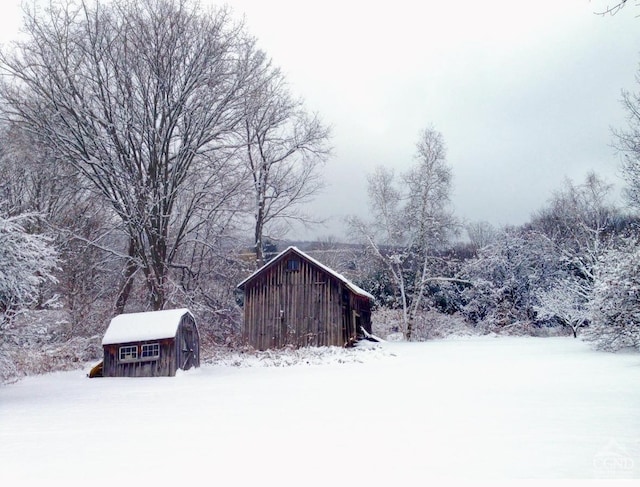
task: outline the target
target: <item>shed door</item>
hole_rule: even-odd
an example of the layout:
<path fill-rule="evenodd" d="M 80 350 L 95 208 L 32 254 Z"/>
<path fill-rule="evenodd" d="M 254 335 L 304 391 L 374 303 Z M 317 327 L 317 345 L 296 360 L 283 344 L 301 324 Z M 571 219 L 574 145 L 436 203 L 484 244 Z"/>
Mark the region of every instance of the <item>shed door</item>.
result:
<path fill-rule="evenodd" d="M 182 333 L 182 341 L 181 345 L 182 349 L 182 359 L 183 363 L 179 365 L 181 365 L 182 370 L 187 370 L 196 365 L 196 352 L 194 344 L 194 335 L 193 330 L 189 327 L 184 327 Z"/>

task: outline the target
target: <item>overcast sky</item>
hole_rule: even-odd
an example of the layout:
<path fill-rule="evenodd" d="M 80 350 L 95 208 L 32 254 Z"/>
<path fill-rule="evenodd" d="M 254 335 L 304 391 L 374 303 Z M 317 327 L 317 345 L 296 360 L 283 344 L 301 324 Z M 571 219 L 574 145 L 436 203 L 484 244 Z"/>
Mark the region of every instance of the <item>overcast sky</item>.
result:
<path fill-rule="evenodd" d="M 521 224 L 546 203 L 553 191 L 562 187 L 565 176 L 579 182 L 592 170 L 620 186 L 618 157 L 611 147 L 610 128 L 623 126 L 625 117 L 619 101 L 621 89 L 636 90 L 635 77 L 640 59 L 640 9 L 631 4 L 614 17 L 593 15 L 608 4 L 603 0 L 481 0 L 397 0 L 390 2 L 326 0 L 311 3 L 297 0 L 237 0 L 230 3 L 238 14 L 246 14 L 248 29 L 284 71 L 296 92 L 333 127 L 335 155 L 325 169 L 329 186 L 312 208 L 333 221 L 327 228 L 312 230 L 311 236 L 343 235 L 342 218 L 349 213 L 366 214 L 366 177 L 378 164 L 403 170 L 412 163 L 419 132 L 431 124 L 444 135 L 454 176 L 453 204 L 457 216 L 468 221 L 486 220 L 495 225 Z"/>
<path fill-rule="evenodd" d="M 249 31 L 286 74 L 294 93 L 305 98 L 308 109 L 319 112 L 324 121 L 333 127 L 334 157 L 326 164 L 327 189 L 318 196 L 310 211 L 329 220 L 328 226 L 288 236 L 307 238 L 333 236 L 344 238 L 343 217 L 349 214 L 367 215 L 366 175 L 379 165 L 405 170 L 412 162 L 419 131 L 431 125 L 443 134 L 454 175 L 453 205 L 456 215 L 465 221 L 488 221 L 497 226 L 523 223 L 547 202 L 553 191 L 561 188 L 566 176 L 579 183 L 589 171 L 595 171 L 620 187 L 619 158 L 611 147 L 610 127 L 623 127 L 626 118 L 619 101 L 621 89 L 636 90 L 635 76 L 640 60 L 640 9 L 632 3 L 615 16 L 594 15 L 615 0 L 454 0 L 397 0 L 390 2 L 331 0 L 308 2 L 297 0 L 232 0 L 228 2 L 238 16 L 245 16 Z M 20 1 L 3 3 L 4 28 L 0 33 L 0 40 L 7 40 L 18 26 Z"/>

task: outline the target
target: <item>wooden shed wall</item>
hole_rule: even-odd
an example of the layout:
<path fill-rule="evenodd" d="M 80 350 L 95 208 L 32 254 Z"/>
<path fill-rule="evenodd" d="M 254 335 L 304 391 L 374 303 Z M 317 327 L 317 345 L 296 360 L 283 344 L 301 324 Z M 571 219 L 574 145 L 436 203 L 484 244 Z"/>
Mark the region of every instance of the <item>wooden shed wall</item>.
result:
<path fill-rule="evenodd" d="M 199 337 L 196 325 L 190 315 L 184 315 L 181 320 L 175 337 L 164 339 L 160 339 L 114 344 L 103 346 L 103 376 L 108 377 L 148 377 L 175 376 L 177 369 L 187 370 L 200 365 Z M 120 346 L 140 346 L 157 342 L 160 346 L 159 358 L 150 359 L 140 359 L 120 362 L 118 358 Z"/>
<path fill-rule="evenodd" d="M 175 338 L 158 340 L 151 340 L 139 342 L 133 342 L 118 344 L 104 345 L 104 351 L 103 374 L 106 377 L 145 377 L 174 376 L 176 372 L 176 368 Z M 120 362 L 118 356 L 120 347 L 125 346 L 132 346 L 159 343 L 160 347 L 160 353 L 158 359 L 142 360 L 137 360 L 124 362 Z"/>
<path fill-rule="evenodd" d="M 354 325 L 353 310 L 357 312 L 361 320 L 366 320 L 370 331 L 370 304 L 368 298 L 357 296 L 338 279 L 297 254 L 285 255 L 281 261 L 266 269 L 245 285 L 244 316 L 244 341 L 257 349 L 279 348 L 289 345 L 298 347 L 305 346 L 342 346 L 351 339 L 355 339 L 358 332 Z M 287 270 L 287 262 L 291 258 L 299 261 L 299 270 Z"/>

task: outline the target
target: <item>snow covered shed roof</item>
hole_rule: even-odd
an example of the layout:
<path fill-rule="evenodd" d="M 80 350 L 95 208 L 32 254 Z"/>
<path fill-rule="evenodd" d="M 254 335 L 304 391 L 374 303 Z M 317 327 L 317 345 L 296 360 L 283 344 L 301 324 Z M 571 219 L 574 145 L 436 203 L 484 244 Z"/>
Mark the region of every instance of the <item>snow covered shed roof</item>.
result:
<path fill-rule="evenodd" d="M 242 281 L 238 286 L 238 288 L 243 289 L 246 284 L 266 269 L 275 265 L 288 254 L 294 253 L 305 259 L 321 269 L 328 274 L 334 277 L 343 283 L 350 291 L 359 296 L 367 298 L 373 301 L 375 300 L 374 296 L 351 282 L 347 278 L 326 266 L 294 246 L 290 246 L 275 257 L 269 262 Z"/>
<path fill-rule="evenodd" d="M 147 312 L 131 313 L 122 314 L 117 316 L 112 319 L 106 331 L 102 341 L 102 345 L 108 345 L 158 339 L 172 338 L 176 336 L 181 321 L 184 315 L 189 314 L 193 320 L 193 316 L 188 309 L 184 308 L 176 309 Z"/>

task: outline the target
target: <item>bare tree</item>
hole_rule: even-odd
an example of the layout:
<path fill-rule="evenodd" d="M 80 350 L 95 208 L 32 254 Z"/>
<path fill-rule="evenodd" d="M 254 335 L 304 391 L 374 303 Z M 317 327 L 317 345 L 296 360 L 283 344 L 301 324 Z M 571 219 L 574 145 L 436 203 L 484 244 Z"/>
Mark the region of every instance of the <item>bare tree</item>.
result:
<path fill-rule="evenodd" d="M 146 0 L 140 1 L 116 0 L 111 2 L 79 3 L 73 2 L 51 3 L 47 9 L 26 11 L 26 40 L 16 43 L 13 51 L 5 50 L 0 57 L 0 65 L 5 75 L 2 91 L 7 117 L 43 137 L 60 160 L 71 164 L 109 201 L 122 222 L 129 239 L 129 261 L 124 285 L 139 268 L 144 274 L 153 310 L 165 305 L 169 273 L 181 246 L 193 230 L 192 221 L 196 212 L 222 210 L 220 200 L 214 198 L 213 207 L 202 208 L 211 202 L 211 188 L 226 187 L 216 195 L 224 198 L 230 192 L 219 178 L 230 160 L 219 151 L 241 118 L 244 95 L 251 73 L 248 56 L 252 42 L 224 9 L 205 11 L 187 0 Z M 202 178 L 189 178 L 197 168 Z M 182 191 L 190 184 L 189 196 Z"/>
<path fill-rule="evenodd" d="M 622 90 L 622 103 L 627 115 L 627 127 L 624 129 L 613 129 L 614 145 L 623 156 L 622 165 L 622 170 L 623 176 L 627 184 L 625 192 L 629 205 L 636 210 L 640 210 L 640 92 L 631 92 L 627 90 Z M 636 74 L 636 83 L 640 85 L 640 74 Z"/>
<path fill-rule="evenodd" d="M 397 180 L 391 171 L 380 167 L 369 179 L 369 196 L 373 220 L 369 222 L 356 218 L 350 218 L 349 223 L 353 232 L 364 240 L 376 257 L 383 263 L 398 289 L 403 310 L 404 332 L 406 339 L 411 340 L 415 319 L 424 306 L 425 293 L 430 282 L 456 280 L 431 275 L 434 261 L 439 258 L 436 251 L 440 251 L 457 229 L 457 224 L 449 208 L 451 185 L 451 170 L 446 160 L 446 151 L 442 135 L 431 127 L 421 132 L 416 149 L 415 164 Z"/>
<path fill-rule="evenodd" d="M 317 114 L 307 114 L 302 99 L 292 98 L 282 72 L 274 67 L 263 52 L 257 50 L 254 55 L 261 77 L 255 77 L 255 84 L 245 97 L 245 111 L 241 132 L 242 143 L 246 150 L 244 156 L 252 183 L 254 226 L 254 240 L 257 268 L 264 264 L 263 246 L 265 233 L 277 222 L 308 221 L 308 217 L 300 212 L 300 205 L 310 200 L 323 186 L 320 168 L 330 153 L 329 143 L 330 130 L 322 124 Z"/>
<path fill-rule="evenodd" d="M 457 229 L 457 223 L 450 209 L 450 200 L 452 176 L 451 168 L 446 159 L 446 148 L 441 133 L 430 127 L 421 132 L 417 145 L 416 164 L 404 177 L 404 181 L 407 186 L 409 194 L 405 211 L 405 224 L 409 228 L 411 248 L 414 258 L 419 266 L 413 281 L 413 293 L 407 326 L 407 335 L 410 340 L 414 321 L 423 304 L 423 299 L 428 283 L 434 279 L 430 274 L 434 259 L 438 259 L 435 252 L 442 249 Z"/>
<path fill-rule="evenodd" d="M 468 223 L 465 227 L 472 249 L 475 252 L 493 242 L 496 238 L 498 233 L 494 227 L 489 222 L 483 221 Z"/>
<path fill-rule="evenodd" d="M 606 245 L 607 235 L 611 233 L 618 211 L 610 201 L 611 185 L 594 173 L 589 173 L 585 179 L 584 183 L 576 185 L 570 179 L 565 181 L 563 190 L 556 192 L 551 199 L 548 206 L 537 213 L 532 220 L 531 226 L 551 240 L 555 245 L 563 259 L 564 265 L 579 277 L 592 282 L 594 278 L 594 269 Z"/>
<path fill-rule="evenodd" d="M 601 15 L 614 15 L 623 9 L 628 2 L 628 0 L 620 0 L 611 4 L 607 4 L 602 8 L 595 12 L 596 14 Z M 636 3 L 636 5 L 637 6 L 640 4 Z"/>

